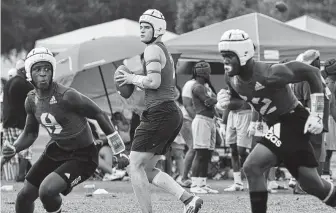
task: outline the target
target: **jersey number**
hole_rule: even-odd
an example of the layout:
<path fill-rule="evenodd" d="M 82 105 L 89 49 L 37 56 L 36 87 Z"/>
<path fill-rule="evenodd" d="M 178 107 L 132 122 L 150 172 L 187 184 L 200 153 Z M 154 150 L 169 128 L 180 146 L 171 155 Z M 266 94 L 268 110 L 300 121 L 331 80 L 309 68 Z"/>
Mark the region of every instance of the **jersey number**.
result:
<path fill-rule="evenodd" d="M 41 121 L 44 126 L 45 126 L 49 133 L 54 134 L 59 134 L 62 130 L 62 126 L 58 123 L 53 115 L 49 113 L 42 113 L 41 116 Z"/>
<path fill-rule="evenodd" d="M 259 112 L 262 115 L 269 114 L 273 112 L 277 109 L 276 106 L 274 106 L 269 109 L 269 107 L 272 102 L 273 101 L 267 98 L 262 98 L 262 99 L 258 97 L 254 97 L 251 101 L 253 105 L 261 105 Z M 243 100 L 247 101 L 247 97 L 246 96 L 242 96 L 240 95 Z"/>

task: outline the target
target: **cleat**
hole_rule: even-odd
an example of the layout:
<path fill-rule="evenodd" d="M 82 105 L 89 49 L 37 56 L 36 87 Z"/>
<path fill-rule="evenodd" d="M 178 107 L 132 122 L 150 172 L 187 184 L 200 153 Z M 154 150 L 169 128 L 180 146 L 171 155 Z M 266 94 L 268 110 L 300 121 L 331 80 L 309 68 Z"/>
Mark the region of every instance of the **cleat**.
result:
<path fill-rule="evenodd" d="M 296 185 L 296 183 L 297 183 L 295 178 L 290 178 L 288 185 L 290 187 L 294 189 Z"/>
<path fill-rule="evenodd" d="M 113 170 L 113 173 L 111 174 L 106 173 L 103 178 L 103 181 L 109 181 L 122 180 L 126 175 L 126 171 L 118 170 L 117 169 Z"/>
<path fill-rule="evenodd" d="M 181 176 L 178 176 L 176 180 L 177 183 L 181 186 L 186 188 L 190 188 L 192 184 L 191 180 L 187 180 L 183 181 Z"/>
<path fill-rule="evenodd" d="M 192 193 L 199 194 L 208 194 L 208 191 L 202 187 L 196 186 L 192 186 L 190 189 L 191 194 Z"/>
<path fill-rule="evenodd" d="M 275 181 L 269 181 L 268 186 L 268 190 L 286 190 L 289 189 L 285 186 L 280 185 Z"/>
<path fill-rule="evenodd" d="M 209 194 L 218 194 L 219 192 L 220 191 L 210 188 L 210 186 L 206 185 L 199 188 L 205 189 Z"/>
<path fill-rule="evenodd" d="M 242 183 L 235 183 L 233 184 L 227 188 L 224 189 L 224 192 L 230 192 L 239 191 L 243 191 L 244 189 L 244 187 Z"/>
<path fill-rule="evenodd" d="M 333 180 L 331 176 L 329 175 L 321 175 L 321 178 L 330 183 L 333 183 Z"/>
<path fill-rule="evenodd" d="M 308 193 L 306 192 L 301 188 L 300 184 L 296 184 L 295 188 L 293 190 L 293 194 L 304 195 Z"/>
<path fill-rule="evenodd" d="M 203 200 L 199 197 L 198 196 L 194 196 L 192 200 L 186 205 L 185 204 L 183 213 L 198 213 L 200 209 L 201 209 L 203 204 Z"/>

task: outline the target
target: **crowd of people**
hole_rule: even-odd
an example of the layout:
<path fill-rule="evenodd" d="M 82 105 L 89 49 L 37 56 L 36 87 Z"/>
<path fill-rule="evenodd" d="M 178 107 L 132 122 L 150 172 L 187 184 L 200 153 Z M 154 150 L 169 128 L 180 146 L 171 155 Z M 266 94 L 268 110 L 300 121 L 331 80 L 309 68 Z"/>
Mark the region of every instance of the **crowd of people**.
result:
<path fill-rule="evenodd" d="M 298 56 L 296 60 L 284 61 L 277 64 L 269 64 L 253 60 L 255 46 L 247 33 L 241 30 L 229 30 L 223 33 L 218 46 L 219 53 L 222 57 L 224 66 L 223 84 L 217 94 L 210 80 L 211 64 L 202 60 L 194 64 L 191 78 L 181 89 L 176 84 L 175 64 L 161 38 L 166 28 L 166 22 L 162 13 L 157 10 L 151 9 L 144 12 L 140 19 L 140 38 L 146 45 L 143 56 L 144 76 L 125 72 L 115 76 L 115 84 L 132 84 L 145 91 L 145 109 L 140 116 L 129 111 L 127 116 L 121 112 L 115 112 L 110 117 L 91 100 L 77 91 L 55 82 L 56 59 L 48 49 L 41 47 L 31 50 L 24 61 L 20 60 L 12 71 L 10 80 L 2 82 L 2 151 L 1 166 L 18 160 L 19 168 L 17 181 L 26 180 L 17 197 L 15 208 L 17 213 L 34 211 L 34 201 L 39 198 L 47 212 L 61 213 L 62 198 L 59 194 L 68 195 L 73 187 L 94 176 L 106 181 L 130 179 L 142 213 L 152 213 L 152 206 L 149 191 L 149 182 L 173 195 L 184 204 L 184 212 L 198 213 L 203 205 L 202 194 L 216 194 L 221 192 L 210 186 L 207 181 L 214 151 L 219 147 L 230 147 L 233 184 L 223 190 L 227 192 L 241 191 L 248 187 L 252 213 L 263 213 L 267 211 L 268 192 L 285 188 L 276 182 L 275 174 L 278 167 L 285 167 L 292 176 L 289 185 L 294 187 L 294 193 L 307 193 L 317 197 L 327 205 L 336 208 L 336 193 L 330 168 L 330 160 L 336 147 L 336 59 L 326 60 L 322 68 L 319 50 L 309 49 Z M 39 135 L 39 124 L 47 130 L 51 138 L 37 162 L 30 166 L 31 146 Z M 243 186 L 243 178 L 247 179 L 248 186 Z"/>

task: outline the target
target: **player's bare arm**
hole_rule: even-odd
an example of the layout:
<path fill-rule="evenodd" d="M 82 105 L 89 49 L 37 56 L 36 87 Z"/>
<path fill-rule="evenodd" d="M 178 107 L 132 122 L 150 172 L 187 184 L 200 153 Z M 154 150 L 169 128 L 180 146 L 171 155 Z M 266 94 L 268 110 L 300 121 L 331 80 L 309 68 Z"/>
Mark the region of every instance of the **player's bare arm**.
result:
<path fill-rule="evenodd" d="M 166 60 L 165 55 L 161 48 L 156 45 L 149 45 L 145 50 L 144 55 L 144 59 L 146 63 L 146 65 L 147 75 L 142 75 L 130 74 L 125 72 L 121 70 L 121 72 L 124 74 L 116 76 L 115 80 L 118 82 L 123 82 L 119 85 L 121 86 L 125 84 L 133 84 L 141 88 L 148 89 L 157 89 L 161 84 L 161 71 L 164 66 L 165 66 Z"/>
<path fill-rule="evenodd" d="M 25 101 L 25 109 L 27 113 L 26 122 L 25 127 L 22 133 L 14 143 L 13 146 L 14 146 L 17 153 L 23 150 L 28 148 L 34 143 L 38 136 L 39 132 L 39 124 L 33 113 L 29 103 L 28 96 Z"/>
<path fill-rule="evenodd" d="M 188 97 L 182 97 L 183 104 L 186 110 L 191 118 L 194 118 L 196 114 L 193 106 L 192 99 Z"/>
<path fill-rule="evenodd" d="M 311 106 L 310 109 L 310 115 L 307 120 L 304 130 L 304 133 L 309 132 L 314 134 L 318 134 L 323 131 L 323 126 L 322 121 L 324 110 L 324 88 L 321 77 L 320 70 L 312 66 L 307 65 L 303 63 L 293 61 L 283 64 L 275 65 L 271 67 L 270 74 L 266 82 L 268 86 L 284 86 L 290 83 L 295 83 L 303 81 L 307 81 L 310 87 L 311 92 L 310 99 Z"/>
<path fill-rule="evenodd" d="M 209 96 L 206 91 L 205 87 L 201 85 L 196 85 L 193 89 L 193 94 L 195 94 L 201 101 L 206 102 L 207 102 L 207 107 L 212 107 L 217 103 L 217 99 L 215 98 L 209 97 Z"/>
<path fill-rule="evenodd" d="M 227 107 L 230 110 L 235 110 L 240 109 L 244 107 L 244 108 L 248 106 L 249 105 L 246 101 L 239 98 L 237 98 L 231 97 L 230 101 Z"/>
<path fill-rule="evenodd" d="M 283 64 L 277 64 L 272 66 L 269 71 L 269 75 L 266 83 L 268 86 L 281 87 L 285 86 L 286 84 L 307 81 L 310 87 L 311 93 L 323 93 L 323 85 L 321 79 L 321 75 L 320 70 L 312 66 L 307 65 L 303 63 L 295 61 L 293 61 Z"/>
<path fill-rule="evenodd" d="M 64 100 L 64 104 L 72 109 L 76 112 L 79 113 L 85 117 L 96 120 L 98 123 L 103 132 L 107 135 L 109 135 L 115 132 L 115 130 L 109 118 L 92 100 L 73 89 L 70 89 L 65 92 L 63 100 Z"/>

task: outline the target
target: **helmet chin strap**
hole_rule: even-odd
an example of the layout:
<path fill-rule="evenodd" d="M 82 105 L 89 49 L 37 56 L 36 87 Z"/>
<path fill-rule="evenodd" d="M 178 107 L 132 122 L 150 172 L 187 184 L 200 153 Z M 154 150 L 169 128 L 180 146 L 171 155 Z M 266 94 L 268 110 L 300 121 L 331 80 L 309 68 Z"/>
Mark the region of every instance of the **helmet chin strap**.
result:
<path fill-rule="evenodd" d="M 155 36 L 153 35 L 151 40 L 143 43 L 148 44 L 150 44 L 154 42 L 157 38 L 153 37 Z M 153 32 L 153 34 L 154 34 L 154 33 Z"/>

